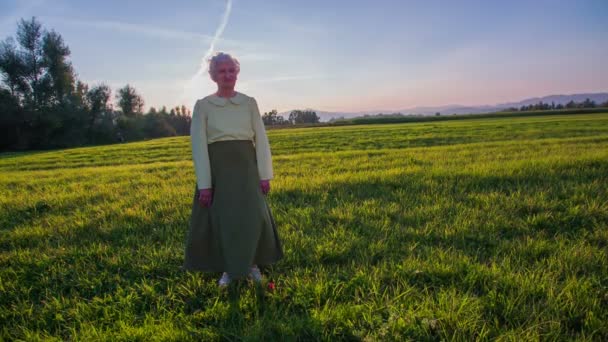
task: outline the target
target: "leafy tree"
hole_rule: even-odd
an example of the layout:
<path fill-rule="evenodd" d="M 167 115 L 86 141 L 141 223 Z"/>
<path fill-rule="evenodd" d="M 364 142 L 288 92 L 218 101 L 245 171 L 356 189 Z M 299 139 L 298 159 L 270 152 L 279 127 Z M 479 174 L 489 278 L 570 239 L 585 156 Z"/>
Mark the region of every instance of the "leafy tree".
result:
<path fill-rule="evenodd" d="M 31 107 L 35 110 L 39 110 L 39 103 L 40 79 L 43 74 L 42 39 L 43 32 L 41 24 L 33 17 L 28 21 L 21 19 L 18 24 L 17 33 L 17 40 L 22 49 L 23 76 L 28 82 L 23 94 L 27 105 Z"/>
<path fill-rule="evenodd" d="M 165 115 L 158 113 L 149 113 L 145 115 L 144 132 L 146 137 L 153 138 L 172 136 L 177 135 L 176 130 L 169 124 L 168 119 Z"/>
<path fill-rule="evenodd" d="M 591 99 L 587 98 L 581 103 L 581 107 L 584 108 L 595 108 L 596 106 L 595 102 L 590 100 Z"/>
<path fill-rule="evenodd" d="M 137 117 L 132 117 L 124 115 L 119 115 L 116 119 L 116 128 L 115 132 L 116 136 L 119 141 L 133 141 L 140 140 L 145 138 L 144 131 L 144 121 L 141 116 Z"/>
<path fill-rule="evenodd" d="M 177 113 L 174 115 L 166 115 L 166 108 L 164 112 L 160 112 L 165 115 L 166 122 L 172 126 L 175 131 L 175 135 L 189 135 L 190 131 L 191 115 L 190 111 L 186 108 L 187 107 L 183 105 L 174 111 Z"/>
<path fill-rule="evenodd" d="M 0 88 L 0 131 L 3 132 L 0 136 L 0 151 L 12 148 L 18 148 L 23 139 L 22 132 L 23 124 L 21 116 L 21 110 L 17 99 L 9 90 Z"/>
<path fill-rule="evenodd" d="M 69 100 L 69 96 L 74 90 L 75 77 L 71 63 L 66 59 L 70 56 L 70 51 L 63 41 L 62 36 L 54 31 L 45 33 L 42 42 L 42 64 L 46 68 L 46 72 L 42 78 L 42 84 L 48 85 L 48 92 L 47 97 L 52 105 L 62 104 Z"/>
<path fill-rule="evenodd" d="M 123 114 L 128 117 L 134 117 L 142 114 L 144 103 L 143 99 L 136 91 L 133 87 L 128 84 L 126 86 L 118 90 L 117 98 L 118 104 Z"/>
<path fill-rule="evenodd" d="M 289 117 L 289 121 L 293 124 L 312 123 L 318 123 L 321 119 L 317 116 L 316 112 L 308 110 L 302 111 L 304 110 L 294 110 L 290 113 Z"/>
<path fill-rule="evenodd" d="M 69 102 L 74 106 L 80 109 L 85 112 L 90 112 L 90 106 L 88 100 L 87 95 L 89 91 L 89 86 L 85 83 L 80 81 L 76 81 L 75 90 L 71 94 L 69 98 Z"/>
<path fill-rule="evenodd" d="M 16 39 L 10 37 L 0 42 L 0 127 L 4 133 L 0 138 L 0 149 L 44 149 L 58 147 L 76 146 L 91 143 L 109 143 L 117 141 L 130 141 L 151 137 L 182 135 L 188 135 L 191 121 L 190 112 L 185 106 L 174 107 L 170 116 L 165 106 L 158 112 L 152 108 L 149 115 L 143 115 L 144 101 L 132 86 L 128 85 L 118 90 L 116 96 L 118 107 L 121 111 L 114 111 L 111 104 L 112 90 L 107 86 L 102 84 L 89 89 L 87 84 L 77 80 L 76 73 L 69 59 L 71 51 L 60 34 L 52 30 L 46 31 L 34 16 L 29 20 L 22 20 L 18 23 Z"/>
<path fill-rule="evenodd" d="M 89 134 L 89 141 L 96 143 L 104 143 L 114 141 L 113 135 L 114 127 L 114 114 L 111 102 L 112 92 L 109 86 L 102 84 L 90 89 L 86 94 L 86 101 L 88 106 L 89 120 L 87 126 Z"/>
<path fill-rule="evenodd" d="M 86 95 L 91 115 L 90 114 L 91 119 L 90 126 L 92 126 L 98 118 L 105 114 L 112 111 L 112 106 L 110 101 L 112 94 L 110 87 L 104 84 L 102 84 L 94 87 L 89 90 Z"/>
<path fill-rule="evenodd" d="M 25 77 L 26 71 L 25 63 L 21 57 L 15 46 L 12 37 L 8 37 L 4 42 L 0 43 L 0 71 L 2 74 L 4 83 L 8 88 L 12 96 L 19 101 L 29 88 L 29 86 Z"/>
<path fill-rule="evenodd" d="M 271 110 L 273 111 L 267 112 L 266 112 L 262 115 L 262 119 L 265 125 L 282 125 L 290 122 L 285 120 L 283 116 L 279 115 L 276 109 Z"/>

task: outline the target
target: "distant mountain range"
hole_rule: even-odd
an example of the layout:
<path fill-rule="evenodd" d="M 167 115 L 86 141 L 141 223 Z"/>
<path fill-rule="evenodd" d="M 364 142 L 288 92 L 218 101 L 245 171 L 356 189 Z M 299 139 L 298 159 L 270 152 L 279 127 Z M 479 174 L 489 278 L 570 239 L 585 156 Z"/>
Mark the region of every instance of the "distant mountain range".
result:
<path fill-rule="evenodd" d="M 526 106 L 539 103 L 539 102 L 560 104 L 564 105 L 570 101 L 581 102 L 588 98 L 598 104 L 608 101 L 608 93 L 585 93 L 581 94 L 561 95 L 552 95 L 541 97 L 530 98 L 517 102 L 513 102 L 491 105 L 472 106 L 454 105 L 417 107 L 394 110 L 378 110 L 354 112 L 329 112 L 309 108 L 305 109 L 315 111 L 322 121 L 328 121 L 333 118 L 352 118 L 367 115 L 365 114 L 373 115 L 381 113 L 387 114 L 396 113 L 420 115 L 433 115 L 438 112 L 443 115 L 460 114 L 475 114 L 499 111 L 512 107 L 519 108 L 522 106 Z M 291 111 L 287 111 L 278 114 L 288 118 Z"/>

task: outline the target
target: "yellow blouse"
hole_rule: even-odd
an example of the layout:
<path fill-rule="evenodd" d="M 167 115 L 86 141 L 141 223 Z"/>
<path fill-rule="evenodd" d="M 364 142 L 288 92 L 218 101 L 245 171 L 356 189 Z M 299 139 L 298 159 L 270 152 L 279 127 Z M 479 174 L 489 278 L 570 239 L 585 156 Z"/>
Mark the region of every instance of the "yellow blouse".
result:
<path fill-rule="evenodd" d="M 229 98 L 223 98 L 216 95 L 210 95 L 197 101 L 194 107 L 190 129 L 192 150 L 196 178 L 199 189 L 212 188 L 211 171 L 207 145 L 217 141 L 230 140 L 250 140 L 254 143 L 260 179 L 273 179 L 273 173 L 270 146 L 256 100 L 244 94 L 237 92 L 235 96 Z"/>

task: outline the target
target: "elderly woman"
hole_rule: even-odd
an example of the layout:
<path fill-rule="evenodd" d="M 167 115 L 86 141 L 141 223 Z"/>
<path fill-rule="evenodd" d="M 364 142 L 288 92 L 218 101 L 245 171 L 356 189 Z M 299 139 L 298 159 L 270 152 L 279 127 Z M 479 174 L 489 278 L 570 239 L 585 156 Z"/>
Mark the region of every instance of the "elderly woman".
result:
<path fill-rule="evenodd" d="M 219 52 L 209 60 L 209 71 L 211 78 L 217 85 L 217 92 L 197 101 L 193 110 L 191 128 L 191 141 L 196 181 L 189 232 L 186 246 L 184 269 L 189 270 L 223 272 L 218 284 L 225 287 L 233 279 L 247 277 L 261 283 L 262 277 L 258 265 L 272 264 L 282 258 L 283 253 L 274 219 L 265 198 L 270 189 L 270 181 L 273 177 L 270 147 L 261 116 L 255 99 L 234 90 L 240 68 L 239 62 L 229 54 Z"/>

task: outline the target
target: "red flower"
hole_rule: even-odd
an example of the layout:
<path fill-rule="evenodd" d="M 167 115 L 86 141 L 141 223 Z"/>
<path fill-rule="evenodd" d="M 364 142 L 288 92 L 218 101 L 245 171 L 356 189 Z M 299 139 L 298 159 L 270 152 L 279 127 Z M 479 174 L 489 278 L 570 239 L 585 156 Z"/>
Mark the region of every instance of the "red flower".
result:
<path fill-rule="evenodd" d="M 273 290 L 275 289 L 275 285 L 274 282 L 269 282 L 267 286 L 268 286 L 268 289 L 272 291 Z"/>

